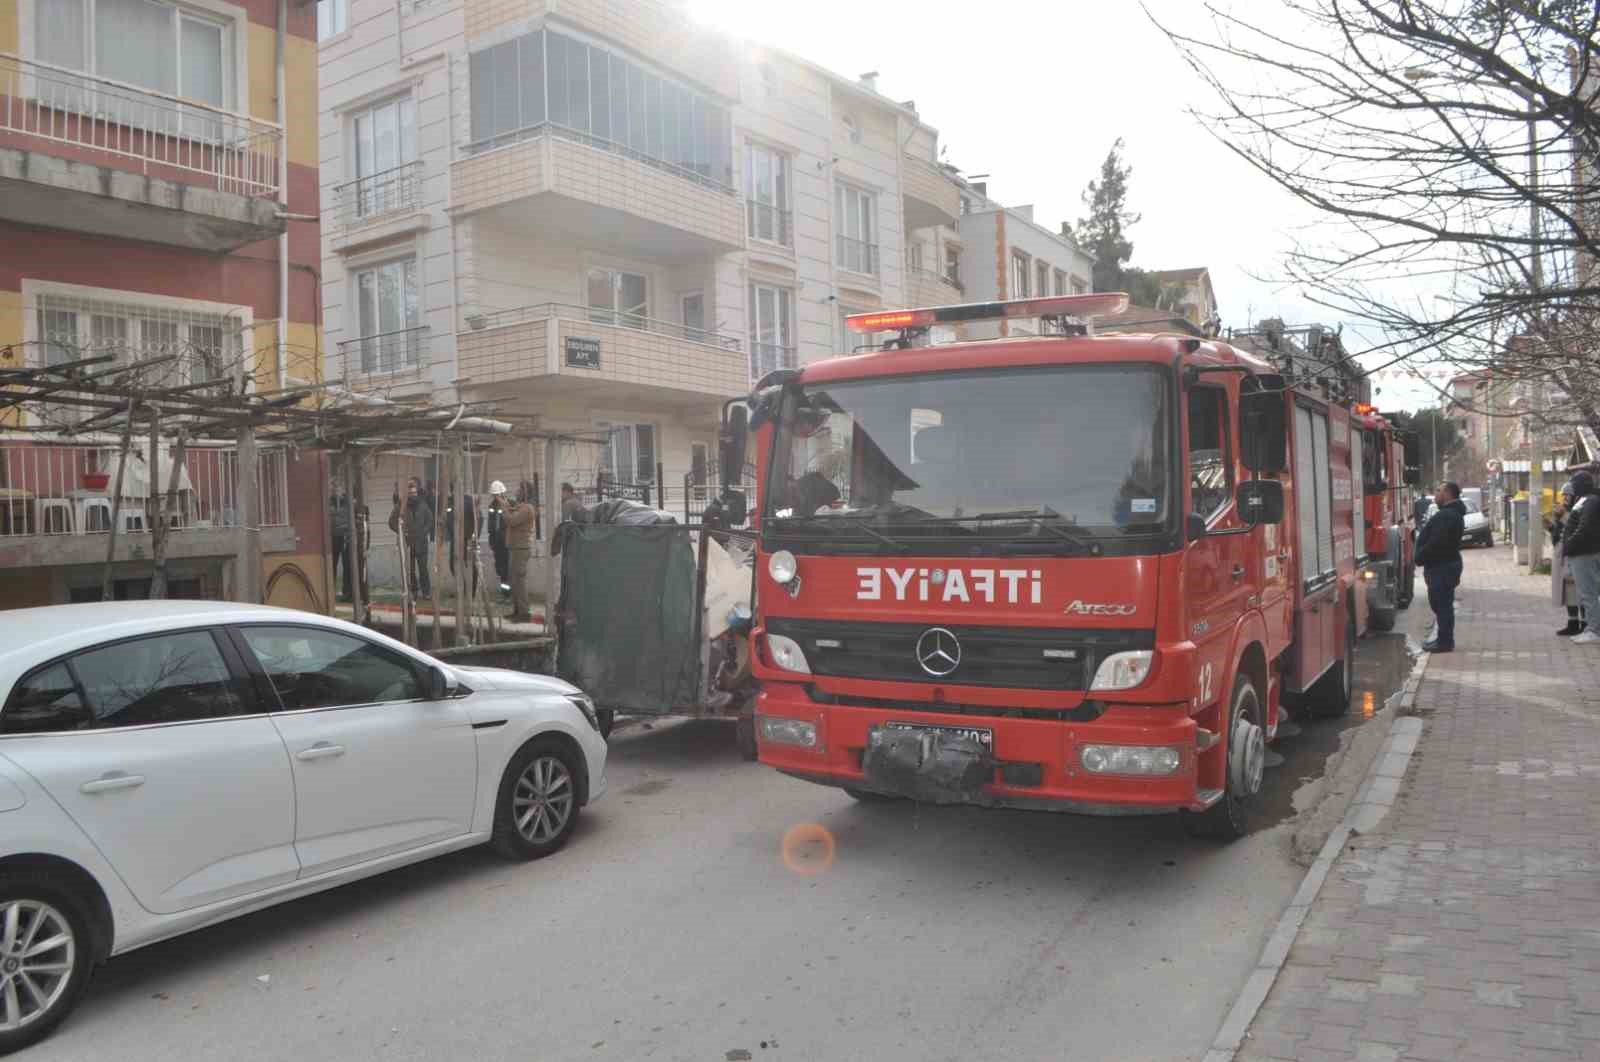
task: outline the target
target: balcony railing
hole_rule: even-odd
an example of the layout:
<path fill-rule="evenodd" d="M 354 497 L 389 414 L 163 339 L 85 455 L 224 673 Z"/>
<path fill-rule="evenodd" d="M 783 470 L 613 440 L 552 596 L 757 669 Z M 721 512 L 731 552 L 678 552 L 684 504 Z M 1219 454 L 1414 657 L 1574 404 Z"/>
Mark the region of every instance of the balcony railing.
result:
<path fill-rule="evenodd" d="M 790 346 L 769 343 L 751 342 L 750 367 L 752 383 L 758 381 L 767 374 L 778 369 L 790 369 L 798 367 L 797 348 Z"/>
<path fill-rule="evenodd" d="M 0 541 L 28 536 L 62 536 L 106 533 L 110 530 L 120 448 L 115 445 L 66 445 L 0 442 Z M 239 467 L 235 447 L 192 442 L 187 447 L 171 507 L 164 506 L 175 464 L 171 448 L 163 447 L 159 455 L 160 493 L 152 500 L 153 478 L 148 464 L 148 445 L 132 447 L 122 479 L 119 534 L 147 532 L 157 511 L 165 507 L 169 528 L 200 531 L 239 527 Z M 258 455 L 259 524 L 264 528 L 289 525 L 287 452 L 281 448 L 262 448 Z"/>
<path fill-rule="evenodd" d="M 341 227 L 346 228 L 389 215 L 415 211 L 421 208 L 422 161 L 413 161 L 378 173 L 359 178 L 336 187 L 336 220 Z"/>
<path fill-rule="evenodd" d="M 708 345 L 736 352 L 742 347 L 738 338 L 682 323 L 657 319 L 625 311 L 558 303 L 542 303 L 523 307 L 495 311 L 466 318 L 469 328 L 475 331 L 555 318 L 580 321 L 630 329 Z"/>
<path fill-rule="evenodd" d="M 793 247 L 792 211 L 747 199 L 748 234 L 753 239 L 789 247 Z"/>
<path fill-rule="evenodd" d="M 964 287 L 960 280 L 945 273 L 930 270 L 908 263 L 907 268 L 909 275 L 908 279 L 925 283 L 946 285 L 964 294 Z"/>
<path fill-rule="evenodd" d="M 136 162 L 142 172 L 161 177 L 163 169 L 194 175 L 218 190 L 251 197 L 272 198 L 279 194 L 283 132 L 280 126 L 195 101 L 0 52 L 0 133 L 15 133 Z"/>
<path fill-rule="evenodd" d="M 666 161 L 623 144 L 551 122 L 542 122 L 468 144 L 463 149 L 463 155 L 471 156 L 509 145 L 548 136 L 564 139 L 628 158 L 717 192 L 736 197 L 737 191 L 725 180 L 719 179 L 713 166 L 708 165 L 705 172 Z"/>
<path fill-rule="evenodd" d="M 429 365 L 430 339 L 430 327 L 422 326 L 355 338 L 339 342 L 338 346 L 343 372 L 346 378 L 365 376 L 397 374 L 422 370 Z"/>
<path fill-rule="evenodd" d="M 836 239 L 836 265 L 843 269 L 857 273 L 876 276 L 879 274 L 879 247 L 874 243 L 839 235 Z"/>

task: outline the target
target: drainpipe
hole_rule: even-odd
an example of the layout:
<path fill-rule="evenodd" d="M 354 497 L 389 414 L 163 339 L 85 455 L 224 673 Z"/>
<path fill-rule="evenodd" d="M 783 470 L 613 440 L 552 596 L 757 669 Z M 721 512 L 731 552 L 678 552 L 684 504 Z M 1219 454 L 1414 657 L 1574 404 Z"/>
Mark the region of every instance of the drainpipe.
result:
<path fill-rule="evenodd" d="M 287 0 L 278 0 L 276 38 L 276 120 L 283 138 L 280 148 L 278 172 L 280 186 L 278 198 L 280 212 L 288 214 L 288 192 L 287 188 L 289 143 L 286 125 L 286 42 Z M 286 220 L 284 230 L 278 238 L 278 319 L 276 351 L 276 388 L 281 391 L 287 387 L 287 333 L 289 318 L 289 251 L 288 228 L 290 222 Z"/>

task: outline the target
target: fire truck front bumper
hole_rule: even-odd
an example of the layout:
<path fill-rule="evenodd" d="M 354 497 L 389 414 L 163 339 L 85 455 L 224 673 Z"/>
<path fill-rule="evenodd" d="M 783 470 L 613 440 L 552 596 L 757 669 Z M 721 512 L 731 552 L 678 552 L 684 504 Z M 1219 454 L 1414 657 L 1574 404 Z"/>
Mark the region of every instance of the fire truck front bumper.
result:
<path fill-rule="evenodd" d="M 760 761 L 785 773 L 815 783 L 939 804 L 962 804 L 1103 815 L 1161 814 L 1209 807 L 1221 794 L 1197 786 L 1197 743 L 1210 740 L 1189 715 L 1186 705 L 1108 705 L 1094 720 L 1082 721 L 968 714 L 852 705 L 848 703 L 817 704 L 798 686 L 768 685 L 757 698 L 756 725 Z"/>

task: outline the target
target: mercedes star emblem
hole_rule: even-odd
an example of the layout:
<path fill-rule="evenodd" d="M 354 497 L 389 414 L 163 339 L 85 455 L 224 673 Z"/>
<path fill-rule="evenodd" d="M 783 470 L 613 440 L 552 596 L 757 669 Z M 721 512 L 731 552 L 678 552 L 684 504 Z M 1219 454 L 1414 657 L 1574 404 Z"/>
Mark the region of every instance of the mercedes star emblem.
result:
<path fill-rule="evenodd" d="M 918 663 L 927 674 L 936 677 L 943 677 L 952 674 L 960 664 L 961 650 L 959 639 L 949 630 L 939 626 L 925 630 L 917 641 L 915 650 Z"/>

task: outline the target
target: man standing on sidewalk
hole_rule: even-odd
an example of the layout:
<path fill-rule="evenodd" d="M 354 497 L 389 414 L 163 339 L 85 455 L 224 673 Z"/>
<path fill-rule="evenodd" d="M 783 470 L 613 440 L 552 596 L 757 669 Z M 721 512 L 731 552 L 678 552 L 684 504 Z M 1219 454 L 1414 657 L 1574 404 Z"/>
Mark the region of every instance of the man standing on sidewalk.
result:
<path fill-rule="evenodd" d="M 510 582 L 512 587 L 513 609 L 508 618 L 514 622 L 531 622 L 531 616 L 526 585 L 526 577 L 535 531 L 535 511 L 529 499 L 528 485 L 524 483 L 518 490 L 514 503 L 506 514 L 504 523 L 509 549 Z"/>
<path fill-rule="evenodd" d="M 1454 648 L 1455 622 L 1454 595 L 1463 571 L 1460 547 L 1464 527 L 1465 505 L 1460 500 L 1460 488 L 1456 483 L 1447 481 L 1440 484 L 1434 497 L 1438 508 L 1422 527 L 1416 544 L 1415 563 L 1423 568 L 1430 604 L 1436 618 L 1435 638 L 1422 646 L 1426 652 L 1450 653 Z"/>
<path fill-rule="evenodd" d="M 1596 482 L 1593 475 L 1585 470 L 1573 474 L 1570 485 L 1574 498 L 1571 508 L 1566 517 L 1562 535 L 1563 552 L 1577 588 L 1582 612 L 1586 619 L 1586 629 L 1572 639 L 1572 644 L 1600 644 L 1600 496 L 1596 492 Z"/>

